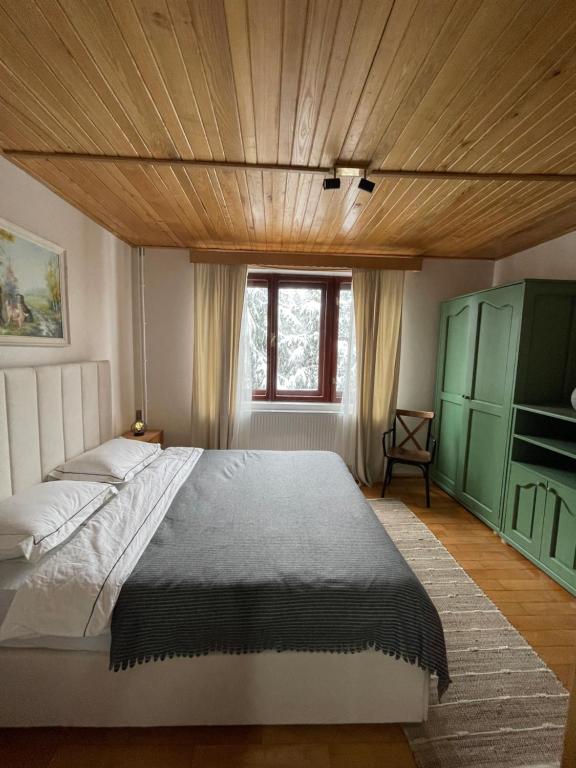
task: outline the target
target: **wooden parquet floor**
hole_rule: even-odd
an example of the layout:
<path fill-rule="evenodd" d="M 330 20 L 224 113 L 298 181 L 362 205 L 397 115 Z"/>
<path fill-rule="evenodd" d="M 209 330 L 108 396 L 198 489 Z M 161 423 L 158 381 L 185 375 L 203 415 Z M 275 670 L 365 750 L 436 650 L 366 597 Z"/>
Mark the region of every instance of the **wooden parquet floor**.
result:
<path fill-rule="evenodd" d="M 264 727 L 133 729 L 42 729 L 0 730 L 0 765 L 4 768 L 380 768 L 409 768 L 415 765 L 400 726 L 268 726 Z M 576 666 L 576 600 L 507 545 L 472 515 L 437 488 L 433 489 L 431 510 L 424 507 L 422 482 L 403 477 L 393 481 L 389 494 L 405 502 L 435 534 L 568 687 L 573 683 Z M 365 490 L 368 497 L 379 497 L 380 486 Z"/>

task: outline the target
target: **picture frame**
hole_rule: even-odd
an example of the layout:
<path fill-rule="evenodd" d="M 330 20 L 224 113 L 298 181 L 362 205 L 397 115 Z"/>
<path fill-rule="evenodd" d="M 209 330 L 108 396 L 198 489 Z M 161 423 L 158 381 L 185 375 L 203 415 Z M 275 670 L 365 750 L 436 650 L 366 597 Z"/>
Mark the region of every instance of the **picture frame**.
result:
<path fill-rule="evenodd" d="M 36 235 L 0 217 L 0 345 L 23 346 L 66 346 L 70 344 L 66 251 L 60 246 Z"/>

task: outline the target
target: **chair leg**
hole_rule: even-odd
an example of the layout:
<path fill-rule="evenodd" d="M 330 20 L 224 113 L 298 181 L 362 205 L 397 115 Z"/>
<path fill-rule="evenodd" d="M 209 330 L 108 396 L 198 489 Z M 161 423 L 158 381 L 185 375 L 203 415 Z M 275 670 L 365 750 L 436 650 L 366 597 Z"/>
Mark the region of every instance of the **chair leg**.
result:
<path fill-rule="evenodd" d="M 426 507 L 429 508 L 430 506 L 430 499 L 429 476 L 429 467 L 427 464 L 424 471 L 425 481 L 426 503 Z"/>
<path fill-rule="evenodd" d="M 392 472 L 393 462 L 388 458 L 382 489 L 382 496 L 384 499 L 387 487 L 390 483 L 392 478 Z"/>

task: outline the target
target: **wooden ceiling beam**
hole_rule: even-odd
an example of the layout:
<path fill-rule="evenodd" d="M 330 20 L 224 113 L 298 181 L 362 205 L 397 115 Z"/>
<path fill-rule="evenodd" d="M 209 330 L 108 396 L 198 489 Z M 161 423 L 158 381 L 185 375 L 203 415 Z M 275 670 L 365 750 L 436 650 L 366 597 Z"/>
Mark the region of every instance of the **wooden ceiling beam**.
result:
<path fill-rule="evenodd" d="M 329 176 L 335 172 L 333 167 L 311 166 L 292 164 L 251 163 L 162 157 L 113 155 L 34 150 L 5 149 L 1 151 L 5 157 L 17 160 L 38 159 L 117 164 L 145 165 L 194 168 L 201 169 L 256 171 L 271 171 Z M 365 174 L 374 178 L 392 178 L 396 179 L 452 181 L 503 182 L 576 183 L 576 173 L 531 173 L 447 171 L 438 171 L 395 169 L 376 169 L 368 168 Z M 334 167 L 340 167 L 337 162 Z"/>
<path fill-rule="evenodd" d="M 380 178 L 398 178 L 418 180 L 461 181 L 494 182 L 522 182 L 567 183 L 572 184 L 576 183 L 576 174 L 532 173 L 517 173 L 449 171 L 387 170 L 370 170 L 367 175 Z"/>
<path fill-rule="evenodd" d="M 332 175 L 334 169 L 326 167 L 313 167 L 313 166 L 234 162 L 162 157 L 114 155 L 79 153 L 55 152 L 3 149 L 2 154 L 7 158 L 20 160 L 33 159 L 45 159 L 51 161 L 73 161 L 114 164 L 121 165 L 127 164 L 194 168 L 198 169 L 272 171 L 325 175 Z"/>
<path fill-rule="evenodd" d="M 422 256 L 406 256 L 375 254 L 347 253 L 312 253 L 295 252 L 235 250 L 199 249 L 190 248 L 190 263 L 246 264 L 253 266 L 292 268 L 348 269 L 357 268 L 402 270 L 411 271 L 421 271 L 422 265 Z"/>

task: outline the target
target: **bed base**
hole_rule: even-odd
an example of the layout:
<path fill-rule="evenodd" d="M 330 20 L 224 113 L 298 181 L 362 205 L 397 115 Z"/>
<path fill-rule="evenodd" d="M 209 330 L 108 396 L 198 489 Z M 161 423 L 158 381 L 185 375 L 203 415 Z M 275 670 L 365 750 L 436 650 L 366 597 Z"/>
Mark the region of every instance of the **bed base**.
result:
<path fill-rule="evenodd" d="M 344 655 L 297 653 L 264 653 L 239 656 L 217 655 L 189 659 L 180 658 L 141 665 L 118 673 L 108 672 L 108 655 L 104 653 L 22 648 L 0 649 L 0 727 L 58 726 L 105 727 L 276 724 L 419 723 L 427 718 L 429 675 L 416 666 L 373 652 Z"/>

